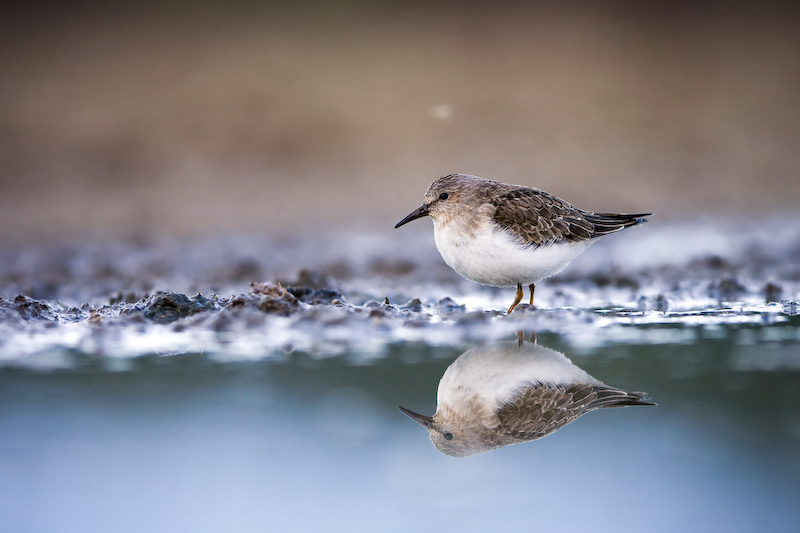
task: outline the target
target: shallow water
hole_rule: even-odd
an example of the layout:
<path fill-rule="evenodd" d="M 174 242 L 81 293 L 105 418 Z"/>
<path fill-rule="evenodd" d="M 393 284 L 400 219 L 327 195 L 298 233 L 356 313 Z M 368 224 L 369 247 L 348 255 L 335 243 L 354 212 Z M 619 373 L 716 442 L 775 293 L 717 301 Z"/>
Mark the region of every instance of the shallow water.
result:
<path fill-rule="evenodd" d="M 798 529 L 800 522 L 800 317 L 799 233 L 790 225 L 776 245 L 774 230 L 745 232 L 708 227 L 692 238 L 679 226 L 597 244 L 563 274 L 537 288 L 537 309 L 522 306 L 509 317 L 494 310 L 506 307 L 514 291 L 482 288 L 461 280 L 442 265 L 425 234 L 386 244 L 374 237 L 338 238 L 337 249 L 320 247 L 316 241 L 167 244 L 156 242 L 4 249 L 0 308 L 0 512 L 4 531 L 259 531 L 270 529 L 345 531 L 526 528 L 739 531 Z M 438 452 L 422 428 L 397 410 L 397 404 L 423 414 L 434 414 L 438 382 L 448 365 L 469 348 L 516 340 L 518 331 L 535 332 L 537 344 L 565 354 L 574 364 L 610 386 L 648 393 L 657 406 L 593 410 L 545 438 L 459 459 Z"/>
<path fill-rule="evenodd" d="M 636 341 L 591 347 L 569 335 L 539 334 L 538 343 L 563 352 L 588 373 L 616 387 L 647 391 L 659 406 L 599 410 L 588 414 L 546 438 L 463 459 L 447 457 L 432 446 L 423 429 L 395 409 L 398 404 L 432 415 L 438 379 L 462 349 L 408 344 L 391 345 L 383 357 L 366 359 L 355 352 L 324 359 L 297 352 L 248 362 L 221 363 L 203 354 L 139 357 L 120 372 L 89 356 L 76 356 L 70 369 L 47 372 L 8 368 L 0 373 L 0 510 L 8 531 L 135 531 L 165 529 L 180 531 L 255 530 L 278 527 L 295 530 L 407 531 L 412 528 L 527 528 L 534 516 L 537 527 L 609 531 L 622 528 L 652 531 L 698 530 L 715 531 L 792 530 L 800 526 L 800 381 L 800 321 L 794 318 L 780 325 L 633 327 L 645 338 L 682 336 L 693 341 L 655 343 Z"/>

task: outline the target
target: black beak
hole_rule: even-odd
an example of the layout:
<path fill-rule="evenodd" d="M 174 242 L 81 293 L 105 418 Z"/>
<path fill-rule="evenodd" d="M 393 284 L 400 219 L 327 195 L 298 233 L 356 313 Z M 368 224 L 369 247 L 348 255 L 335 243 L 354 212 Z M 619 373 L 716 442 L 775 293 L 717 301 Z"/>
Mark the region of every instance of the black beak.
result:
<path fill-rule="evenodd" d="M 431 428 L 430 427 L 433 421 L 432 417 L 419 414 L 404 408 L 402 406 L 398 406 L 398 409 L 412 419 L 427 428 Z"/>
<path fill-rule="evenodd" d="M 396 229 L 405 224 L 416 219 L 429 215 L 428 205 L 424 204 L 411 213 L 396 224 L 395 229 Z"/>

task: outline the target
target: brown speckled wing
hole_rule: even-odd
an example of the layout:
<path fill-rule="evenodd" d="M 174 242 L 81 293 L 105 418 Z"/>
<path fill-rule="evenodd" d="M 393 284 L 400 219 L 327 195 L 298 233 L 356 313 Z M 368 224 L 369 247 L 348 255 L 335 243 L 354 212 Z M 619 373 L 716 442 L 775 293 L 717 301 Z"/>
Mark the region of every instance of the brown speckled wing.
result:
<path fill-rule="evenodd" d="M 545 436 L 555 431 L 589 411 L 599 408 L 634 405 L 653 405 L 643 393 L 630 393 L 622 390 L 586 384 L 575 384 L 568 386 L 558 386 L 539 384 L 526 387 L 510 402 L 506 404 L 496 412 L 500 423 L 498 429 L 503 434 L 520 441 L 534 440 Z"/>
<path fill-rule="evenodd" d="M 494 221 L 513 236 L 522 244 L 537 246 L 552 244 L 577 242 L 598 237 L 644 222 L 643 217 L 650 214 L 628 214 L 590 213 L 579 209 L 559 198 L 541 190 L 525 187 L 517 187 L 495 195 L 488 202 L 495 206 Z"/>
<path fill-rule="evenodd" d="M 557 430 L 585 413 L 596 396 L 592 386 L 587 384 L 579 384 L 568 387 L 541 385 L 526 389 L 511 402 L 500 408 L 497 413 L 500 424 L 498 428 L 501 432 L 515 439 L 526 441 L 541 438 Z"/>

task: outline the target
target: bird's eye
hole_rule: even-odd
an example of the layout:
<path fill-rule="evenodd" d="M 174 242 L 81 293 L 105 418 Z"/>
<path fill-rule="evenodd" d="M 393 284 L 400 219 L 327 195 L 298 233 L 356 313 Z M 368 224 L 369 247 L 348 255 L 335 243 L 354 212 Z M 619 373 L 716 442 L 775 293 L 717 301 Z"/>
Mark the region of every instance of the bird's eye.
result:
<path fill-rule="evenodd" d="M 446 192 L 444 192 L 439 195 L 439 200 L 442 201 L 446 200 L 449 198 L 449 194 Z"/>
<path fill-rule="evenodd" d="M 453 434 L 449 432 L 445 433 L 444 432 L 443 437 L 448 441 L 453 439 Z"/>

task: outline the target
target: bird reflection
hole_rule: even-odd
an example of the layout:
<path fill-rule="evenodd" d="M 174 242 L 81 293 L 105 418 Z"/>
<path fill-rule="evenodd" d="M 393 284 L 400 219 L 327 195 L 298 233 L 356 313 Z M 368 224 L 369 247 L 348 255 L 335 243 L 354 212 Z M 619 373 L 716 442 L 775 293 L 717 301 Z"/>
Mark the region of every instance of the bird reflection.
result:
<path fill-rule="evenodd" d="M 576 366 L 563 354 L 532 342 L 522 342 L 517 340 L 468 350 L 448 367 L 439 383 L 436 412 L 432 417 L 419 414 L 399 406 L 401 411 L 426 428 L 433 444 L 443 453 L 457 457 L 470 456 L 498 448 L 541 438 L 557 430 L 588 412 L 600 408 L 639 405 L 654 405 L 644 393 L 626 391 L 608 386 Z"/>

